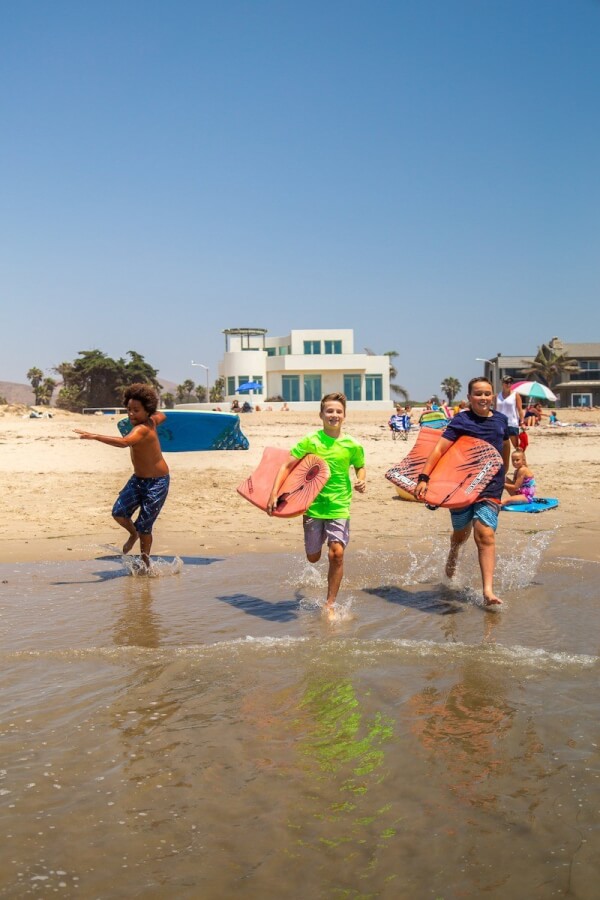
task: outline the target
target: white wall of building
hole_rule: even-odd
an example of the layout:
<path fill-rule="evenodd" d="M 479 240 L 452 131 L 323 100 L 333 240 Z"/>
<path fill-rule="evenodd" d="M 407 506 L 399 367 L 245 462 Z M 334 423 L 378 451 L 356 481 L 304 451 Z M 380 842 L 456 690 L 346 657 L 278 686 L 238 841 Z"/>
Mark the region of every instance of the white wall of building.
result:
<path fill-rule="evenodd" d="M 308 329 L 292 330 L 288 336 L 276 337 L 260 334 L 254 335 L 245 333 L 239 336 L 235 334 L 235 329 L 227 329 L 227 350 L 219 363 L 219 375 L 225 379 L 226 403 L 246 395 L 235 393 L 235 389 L 245 380 L 259 380 L 265 385 L 262 393 L 253 393 L 250 397 L 251 402 L 263 403 L 271 396 L 284 396 L 284 377 L 297 376 L 299 400 L 294 402 L 295 409 L 312 408 L 316 401 L 306 397 L 304 376 L 321 375 L 321 395 L 335 391 L 344 391 L 344 376 L 356 376 L 360 399 L 349 399 L 349 406 L 356 408 L 389 409 L 393 404 L 390 397 L 389 380 L 389 357 L 354 353 L 354 333 L 352 329 Z M 381 380 L 381 400 L 366 399 L 369 386 L 372 396 Z M 342 350 L 325 354 L 326 342 L 329 349 Z M 314 351 L 306 353 L 306 348 Z"/>

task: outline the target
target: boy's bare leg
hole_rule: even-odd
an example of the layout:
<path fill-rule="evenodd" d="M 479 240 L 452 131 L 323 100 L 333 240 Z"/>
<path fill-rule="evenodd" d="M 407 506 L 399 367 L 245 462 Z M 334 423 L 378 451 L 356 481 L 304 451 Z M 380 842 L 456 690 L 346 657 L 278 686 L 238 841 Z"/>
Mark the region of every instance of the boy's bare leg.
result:
<path fill-rule="evenodd" d="M 326 603 L 329 610 L 333 606 L 336 600 L 343 576 L 343 562 L 345 546 L 337 540 L 329 544 L 328 553 L 329 562 L 328 577 L 328 590 Z"/>
<path fill-rule="evenodd" d="M 130 536 L 123 546 L 122 554 L 127 554 L 134 546 L 139 536 L 131 519 L 123 517 L 114 516 L 115 521 L 128 532 Z"/>
<path fill-rule="evenodd" d="M 493 588 L 493 580 L 495 565 L 495 530 L 478 520 L 475 522 L 474 537 L 478 551 L 479 562 L 482 579 L 484 602 L 484 606 L 502 606 L 502 600 L 495 595 Z"/>
<path fill-rule="evenodd" d="M 152 533 L 148 534 L 139 534 L 140 541 L 141 557 L 143 561 L 147 568 L 150 568 L 150 554 L 152 543 Z"/>
<path fill-rule="evenodd" d="M 445 570 L 446 575 L 449 579 L 453 578 L 456 571 L 459 553 L 462 546 L 468 538 L 471 532 L 472 527 L 470 523 L 463 529 L 453 531 L 450 540 L 450 548 L 446 563 Z"/>

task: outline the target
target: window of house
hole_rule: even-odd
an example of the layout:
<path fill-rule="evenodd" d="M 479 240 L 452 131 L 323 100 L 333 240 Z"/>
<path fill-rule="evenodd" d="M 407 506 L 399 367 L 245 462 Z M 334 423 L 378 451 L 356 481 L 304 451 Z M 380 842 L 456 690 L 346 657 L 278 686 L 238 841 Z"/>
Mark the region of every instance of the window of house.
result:
<path fill-rule="evenodd" d="M 304 401 L 315 401 L 320 402 L 322 394 L 321 393 L 321 375 L 315 375 L 312 374 L 308 375 L 304 375 Z"/>
<path fill-rule="evenodd" d="M 321 355 L 321 341 L 313 340 L 304 340 L 304 355 Z"/>
<path fill-rule="evenodd" d="M 282 394 L 284 401 L 293 402 L 299 401 L 299 375 L 284 375 L 282 378 Z"/>
<path fill-rule="evenodd" d="M 243 375 L 237 377 L 238 383 L 237 387 L 239 387 L 243 384 L 247 383 L 250 380 L 248 375 Z"/>
<path fill-rule="evenodd" d="M 592 393 L 572 393 L 571 396 L 571 404 L 573 407 L 584 408 L 591 408 L 592 404 Z"/>
<path fill-rule="evenodd" d="M 290 355 L 292 349 L 288 346 L 281 346 L 279 347 L 278 348 L 278 355 Z"/>
<path fill-rule="evenodd" d="M 324 343 L 325 350 L 325 354 L 332 355 L 338 355 L 342 353 L 342 340 L 325 340 Z"/>
<path fill-rule="evenodd" d="M 230 375 L 227 379 L 227 395 L 233 395 L 235 392 L 235 377 L 231 376 Z"/>
<path fill-rule="evenodd" d="M 274 347 L 268 347 L 270 348 L 266 348 L 267 355 L 268 357 L 272 357 L 276 355 L 276 348 Z"/>
<path fill-rule="evenodd" d="M 571 378 L 574 380 L 579 380 L 583 381 L 588 380 L 600 380 L 600 361 L 596 360 L 583 360 L 578 362 L 580 372 L 571 374 Z"/>
<path fill-rule="evenodd" d="M 369 401 L 382 400 L 382 375 L 365 375 L 366 400 Z"/>
<path fill-rule="evenodd" d="M 361 375 L 344 375 L 343 382 L 343 390 L 348 400 L 361 400 Z"/>

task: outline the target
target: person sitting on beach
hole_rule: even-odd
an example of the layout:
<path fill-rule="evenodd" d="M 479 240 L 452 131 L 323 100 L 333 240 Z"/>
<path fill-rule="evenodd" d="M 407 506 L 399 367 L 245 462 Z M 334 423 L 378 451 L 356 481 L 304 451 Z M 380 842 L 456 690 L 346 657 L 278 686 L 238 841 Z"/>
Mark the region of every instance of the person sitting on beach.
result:
<path fill-rule="evenodd" d="M 280 486 L 299 460 L 308 454 L 315 454 L 326 461 L 330 470 L 330 477 L 303 517 L 305 550 L 308 562 L 317 563 L 321 557 L 323 544 L 327 541 L 329 562 L 326 607 L 329 617 L 334 616 L 334 606 L 343 576 L 343 563 L 345 549 L 349 541 L 352 488 L 349 471 L 352 466 L 356 474 L 354 489 L 363 494 L 366 489 L 366 476 L 364 464 L 364 448 L 353 438 L 341 431 L 346 415 L 346 398 L 344 394 L 335 392 L 325 395 L 321 400 L 319 416 L 323 425 L 322 429 L 303 438 L 290 451 L 290 457 L 280 468 L 275 478 L 267 506 L 267 515 L 272 515 L 277 506 L 277 499 Z"/>
<path fill-rule="evenodd" d="M 153 526 L 167 497 L 170 479 L 168 466 L 163 457 L 156 429 L 166 418 L 165 414 L 157 410 L 159 400 L 156 392 L 151 385 L 137 383 L 128 387 L 124 393 L 124 401 L 132 427 L 131 432 L 124 437 L 115 437 L 74 429 L 81 439 L 98 441 L 119 448 L 129 448 L 133 465 L 134 473 L 120 493 L 113 507 L 112 513 L 114 520 L 130 534 L 123 547 L 123 554 L 129 553 L 139 538 L 142 562 L 149 570 Z M 138 508 L 139 512 L 136 522 L 132 522 L 132 516 Z"/>
<path fill-rule="evenodd" d="M 539 401 L 534 403 L 530 403 L 527 407 L 525 411 L 523 420 L 525 427 L 536 426 L 540 424 L 543 415 L 541 403 Z"/>
<path fill-rule="evenodd" d="M 494 593 L 493 582 L 495 563 L 495 534 L 511 444 L 508 431 L 508 421 L 505 415 L 494 410 L 494 392 L 490 380 L 477 376 L 469 382 L 468 391 L 469 409 L 454 416 L 446 427 L 442 436 L 429 455 L 417 480 L 416 498 L 426 501 L 427 484 L 431 473 L 441 458 L 458 438 L 465 434 L 477 438 L 490 444 L 502 455 L 504 464 L 492 479 L 475 502 L 468 506 L 450 511 L 453 529 L 445 570 L 447 577 L 451 579 L 455 574 L 460 550 L 472 532 L 476 543 L 481 574 L 485 608 L 497 609 L 503 603 Z"/>
<path fill-rule="evenodd" d="M 514 504 L 530 503 L 534 500 L 536 483 L 533 473 L 527 465 L 525 454 L 522 450 L 515 450 L 511 457 L 514 468 L 514 472 L 512 478 L 507 476 L 505 482 L 505 489 L 511 496 L 502 502 L 502 506 Z"/>
<path fill-rule="evenodd" d="M 234 399 L 231 404 L 231 412 L 236 413 L 240 412 L 240 405 L 238 400 Z"/>

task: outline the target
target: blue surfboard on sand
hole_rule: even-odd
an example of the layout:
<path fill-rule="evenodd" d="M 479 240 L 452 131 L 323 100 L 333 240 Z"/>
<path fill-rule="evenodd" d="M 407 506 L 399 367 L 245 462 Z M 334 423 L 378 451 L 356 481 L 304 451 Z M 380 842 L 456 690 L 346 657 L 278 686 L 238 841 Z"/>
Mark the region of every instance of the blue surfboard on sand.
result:
<path fill-rule="evenodd" d="M 239 418 L 236 414 L 197 410 L 164 410 L 167 419 L 158 426 L 157 431 L 162 451 L 167 452 L 183 452 L 213 450 L 247 450 L 250 443 L 241 430 Z M 117 422 L 120 433 L 124 436 L 130 433 L 132 426 L 128 417 Z"/>
<path fill-rule="evenodd" d="M 528 503 L 512 504 L 506 505 L 502 507 L 502 511 L 529 513 L 538 513 L 558 507 L 559 501 L 555 498 L 535 498 L 532 502 Z"/>

